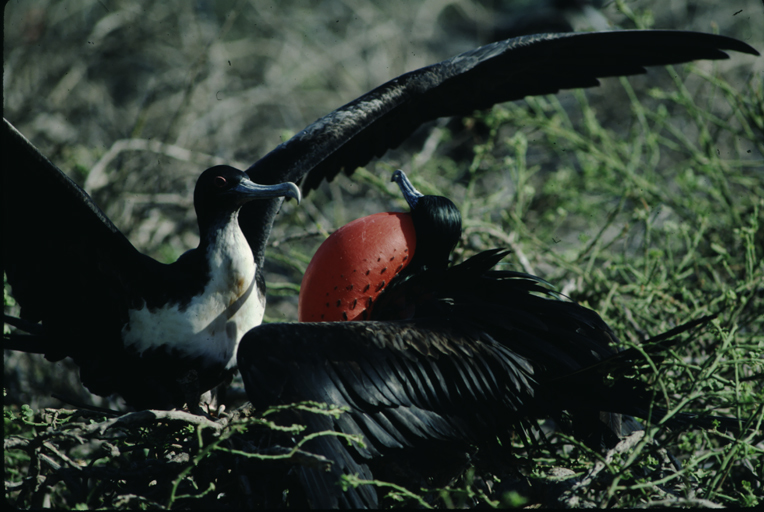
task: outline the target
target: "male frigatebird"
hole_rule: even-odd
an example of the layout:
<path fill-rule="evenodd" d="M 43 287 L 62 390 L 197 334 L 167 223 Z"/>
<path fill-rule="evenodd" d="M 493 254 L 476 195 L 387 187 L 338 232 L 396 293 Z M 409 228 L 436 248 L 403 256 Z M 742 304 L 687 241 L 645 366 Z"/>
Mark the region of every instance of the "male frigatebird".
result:
<path fill-rule="evenodd" d="M 200 246 L 183 254 L 175 263 L 165 265 L 137 251 L 85 192 L 33 148 L 5 119 L 2 138 L 6 156 L 3 168 L 4 234 L 3 265 L 14 295 L 22 307 L 22 319 L 26 324 L 39 321 L 42 325 L 29 328 L 31 335 L 13 337 L 6 347 L 42 353 L 53 362 L 70 356 L 80 368 L 81 381 L 92 392 L 105 397 L 117 392 L 131 405 L 140 408 L 198 407 L 198 394 L 218 385 L 235 370 L 236 349 L 243 334 L 262 321 L 265 303 L 262 261 L 256 261 L 236 221 L 241 206 L 251 201 L 284 196 L 300 199 L 300 189 L 292 183 L 264 186 L 252 182 L 245 173 L 224 165 L 204 170 L 195 185 L 194 202 L 200 233 Z"/>
<path fill-rule="evenodd" d="M 425 121 L 444 116 L 466 115 L 499 102 L 520 99 L 527 95 L 552 94 L 562 89 L 596 86 L 599 78 L 644 73 L 646 66 L 680 63 L 698 59 L 728 59 L 727 50 L 758 54 L 751 46 L 730 37 L 690 32 L 653 30 L 533 35 L 493 43 L 430 66 L 401 75 L 327 115 L 312 124 L 253 164 L 246 172 L 253 182 L 267 184 L 302 181 L 305 193 L 342 172 L 349 173 L 398 145 Z M 86 294 L 84 283 L 73 278 L 63 286 L 55 286 L 68 272 L 66 254 L 85 255 L 90 269 L 98 269 L 124 257 L 115 254 L 111 243 L 102 248 L 99 236 L 89 236 L 88 224 L 102 224 L 98 229 L 112 233 L 116 230 L 94 206 L 82 199 L 81 193 L 58 193 L 73 188 L 53 179 L 46 196 L 57 200 L 40 201 L 40 191 L 30 188 L 22 173 L 4 184 L 4 221 L 9 226 L 4 247 L 4 267 L 23 314 L 29 319 L 56 318 L 44 329 L 65 337 L 65 341 L 56 341 L 60 347 L 76 344 L 78 334 L 74 326 L 87 325 L 92 310 L 73 306 L 80 294 Z M 240 209 L 239 223 L 260 270 L 265 257 L 265 246 L 282 199 L 251 201 Z M 156 404 L 161 402 L 145 379 L 129 372 L 119 372 L 105 380 L 133 381 L 135 386 L 130 402 L 137 404 Z M 89 344 L 78 358 L 83 364 L 109 372 L 111 360 L 102 358 L 99 345 Z M 152 374 L 161 374 L 176 360 L 172 352 L 161 357 L 150 358 Z M 33 244 L 21 243 L 32 233 L 54 220 L 56 228 L 36 237 Z M 151 347 L 162 342 L 141 342 L 131 335 L 144 355 L 153 354 Z M 111 387 L 94 378 L 90 387 L 106 394 Z M 68 210 L 88 211 L 89 221 L 68 215 Z M 119 286 L 142 282 L 138 279 L 111 278 Z M 19 215 L 22 205 L 34 205 L 32 215 Z M 71 351 L 56 348 L 56 357 Z M 7 164 L 4 168 L 6 176 L 15 168 Z M 105 285 L 109 280 L 95 280 L 95 285 Z M 70 304 L 59 312 L 55 311 L 65 302 Z M 125 297 L 118 294 L 115 300 L 124 301 Z M 48 294 L 53 300 L 37 298 Z M 13 347 L 24 349 L 19 342 Z"/>
<path fill-rule="evenodd" d="M 435 465 L 459 459 L 467 442 L 492 452 L 511 441 L 507 434 L 518 429 L 529 436 L 537 419 L 551 418 L 564 430 L 595 449 L 612 446 L 636 424 L 630 416 L 659 421 L 667 410 L 652 406 L 653 392 L 635 376 L 612 379 L 606 377 L 635 371 L 635 362 L 643 357 L 637 349 L 617 352 L 618 337 L 596 312 L 562 298 L 540 278 L 520 272 L 492 269 L 509 251 L 497 249 L 485 251 L 449 268 L 448 258 L 461 232 L 460 212 L 448 198 L 420 194 L 400 170 L 393 174 L 411 208 L 411 225 L 395 217 L 388 230 L 408 231 L 413 223 L 416 250 L 411 250 L 409 233 L 358 257 L 351 256 L 357 239 L 375 240 L 376 222 L 354 222 L 330 236 L 313 257 L 301 289 L 301 304 L 319 304 L 315 311 L 330 320 L 342 320 L 354 301 L 363 302 L 370 321 L 262 325 L 245 334 L 238 352 L 239 365 L 249 398 L 257 409 L 309 400 L 348 408 L 349 412 L 336 417 L 308 412 L 290 412 L 288 420 L 308 425 L 308 432 L 333 431 L 362 436 L 365 447 L 332 437 L 320 437 L 306 444 L 306 449 L 333 461 L 330 473 L 310 467 L 297 468 L 310 505 L 316 507 L 367 507 L 377 505 L 374 489 L 364 486 L 342 492 L 336 483 L 343 474 L 359 474 L 364 481 L 374 479 L 370 469 L 406 449 L 406 465 L 424 453 Z M 658 357 L 678 334 L 709 319 L 703 317 L 645 343 L 643 350 Z M 710 427 L 713 419 L 731 430 L 739 425 L 735 418 L 698 418 L 690 414 L 677 414 L 665 423 L 670 426 L 694 424 Z M 377 261 L 384 263 L 403 253 L 412 255 L 394 277 L 379 270 Z M 339 280 L 311 279 L 327 271 Z M 379 293 L 374 293 L 385 279 L 390 279 Z M 336 302 L 323 303 L 329 293 Z"/>
<path fill-rule="evenodd" d="M 423 195 L 416 190 L 402 171 L 398 170 L 393 175 L 411 209 L 410 213 L 381 213 L 355 220 L 335 231 L 321 246 L 310 262 L 303 277 L 298 306 L 298 319 L 302 322 L 365 320 L 369 319 L 373 305 L 388 284 L 394 282 L 399 283 L 408 276 L 426 270 L 443 270 L 447 268 L 450 255 L 461 237 L 461 213 L 451 200 L 441 196 Z"/>

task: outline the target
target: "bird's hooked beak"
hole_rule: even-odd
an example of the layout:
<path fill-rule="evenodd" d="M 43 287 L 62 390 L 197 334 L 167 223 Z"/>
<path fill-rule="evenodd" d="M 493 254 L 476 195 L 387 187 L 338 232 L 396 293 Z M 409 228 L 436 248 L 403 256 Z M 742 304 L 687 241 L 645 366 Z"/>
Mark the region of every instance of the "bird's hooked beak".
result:
<path fill-rule="evenodd" d="M 247 178 L 243 178 L 236 187 L 232 188 L 232 192 L 240 195 L 246 201 L 254 199 L 259 199 L 281 197 L 290 197 L 296 200 L 298 204 L 301 202 L 301 193 L 299 187 L 291 182 L 287 182 L 274 185 L 262 185 L 254 182 Z"/>
<path fill-rule="evenodd" d="M 412 210 L 415 209 L 416 205 L 421 197 L 425 196 L 415 188 L 403 171 L 399 169 L 394 172 L 390 181 L 396 182 L 401 190 L 402 194 Z"/>

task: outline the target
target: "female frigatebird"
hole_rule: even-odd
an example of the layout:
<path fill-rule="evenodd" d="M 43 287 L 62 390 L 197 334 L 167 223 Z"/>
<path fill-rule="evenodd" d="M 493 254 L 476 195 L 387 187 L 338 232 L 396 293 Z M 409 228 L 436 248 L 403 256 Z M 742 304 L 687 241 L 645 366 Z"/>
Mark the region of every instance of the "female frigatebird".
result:
<path fill-rule="evenodd" d="M 312 506 L 375 506 L 374 491 L 363 487 L 340 493 L 331 485 L 344 473 L 358 472 L 365 480 L 373 479 L 368 468 L 401 449 L 439 453 L 443 461 L 463 451 L 466 442 L 494 451 L 512 430 L 530 431 L 537 419 L 552 418 L 562 429 L 593 448 L 613 447 L 633 422 L 624 415 L 659 421 L 667 410 L 652 406 L 653 393 L 644 382 L 632 376 L 608 380 L 607 376 L 633 372 L 641 353 L 634 349 L 617 352 L 618 337 L 596 312 L 562 298 L 540 278 L 525 273 L 492 269 L 509 251 L 497 249 L 485 251 L 457 265 L 447 266 L 450 254 L 461 233 L 461 219 L 458 208 L 448 198 L 419 194 L 401 170 L 393 175 L 411 209 L 411 223 L 392 223 L 388 229 L 406 231 L 412 226 L 416 249 L 412 251 L 406 237 L 393 237 L 404 242 L 378 245 L 375 252 L 363 249 L 361 258 L 351 257 L 357 240 L 374 240 L 375 223 L 354 221 L 328 238 L 311 261 L 301 289 L 301 306 L 317 304 L 328 320 L 337 320 L 354 300 L 365 303 L 369 321 L 262 325 L 246 334 L 239 349 L 239 365 L 250 400 L 258 408 L 309 400 L 350 409 L 339 417 L 296 412 L 289 420 L 307 424 L 309 433 L 327 430 L 363 436 L 365 447 L 354 444 L 352 450 L 334 437 L 317 439 L 308 449 L 334 461 L 330 474 L 301 466 L 300 476 Z M 385 262 L 402 253 L 413 254 L 380 293 L 372 294 L 387 277 L 373 268 L 377 261 Z M 648 341 L 643 348 L 651 355 L 663 351 L 677 334 L 709 320 L 707 316 Z M 677 414 L 665 423 L 673 427 L 693 423 L 709 427 L 714 419 L 727 428 L 737 428 L 736 418 L 698 418 L 690 414 Z M 311 277 L 327 273 L 341 278 L 336 282 Z M 323 304 L 329 291 L 338 303 Z M 344 276 L 358 276 L 349 287 Z M 354 292 L 359 287 L 366 290 L 362 298 Z"/>
<path fill-rule="evenodd" d="M 253 182 L 265 185 L 301 181 L 305 193 L 342 171 L 348 174 L 399 144 L 424 122 L 443 116 L 466 115 L 499 102 L 520 99 L 528 95 L 551 94 L 563 89 L 595 86 L 602 77 L 645 73 L 645 66 L 679 63 L 699 59 L 727 59 L 726 50 L 757 54 L 749 45 L 728 37 L 690 32 L 650 30 L 531 35 L 490 44 L 427 67 L 400 76 L 321 118 L 259 160 L 245 171 Z M 100 236 L 90 236 L 86 225 L 97 224 L 95 231 L 115 232 L 113 225 L 79 192 L 71 193 L 72 185 L 60 179 L 47 182 L 45 196 L 52 200 L 40 201 L 40 189 L 30 189 L 23 175 L 7 177 L 14 167 L 6 164 L 3 208 L 7 235 L 4 247 L 4 268 L 24 316 L 34 321 L 47 317 L 55 318 L 43 331 L 56 331 L 56 358 L 71 351 L 68 346 L 77 346 L 77 327 L 89 324 L 90 310 L 73 306 L 87 288 L 74 279 L 59 287 L 51 286 L 68 273 L 65 254 L 84 255 L 90 269 L 98 269 L 124 257 L 114 254 L 113 244 L 125 245 L 127 241 L 104 243 Z M 257 269 L 262 268 L 268 236 L 283 198 L 248 202 L 239 211 L 239 225 L 251 249 Z M 134 395 L 129 401 L 136 404 L 155 404 L 161 402 L 142 376 L 128 372 L 117 372 L 116 376 L 107 376 L 105 382 L 124 381 L 121 393 Z M 89 367 L 99 368 L 103 375 L 112 370 L 111 360 L 100 357 L 100 346 L 88 343 L 77 359 Z M 172 365 L 177 355 L 171 351 L 152 364 L 151 372 L 159 374 Z M 21 242 L 54 219 L 56 223 L 55 235 L 49 230 L 29 245 Z M 117 287 L 142 282 L 139 278 L 93 280 L 99 286 L 115 281 Z M 90 387 L 104 394 L 114 387 L 93 378 Z M 134 345 L 147 353 L 160 342 L 135 341 Z M 21 215 L 22 205 L 34 205 L 32 215 Z M 64 213 L 70 210 L 82 211 L 87 220 Z M 11 348 L 25 349 L 20 339 Z M 136 392 L 126 390 L 132 380 Z M 38 295 L 49 295 L 51 299 L 40 299 Z M 60 312 L 61 303 L 69 303 Z"/>
<path fill-rule="evenodd" d="M 183 254 L 177 261 L 167 266 L 137 251 L 81 188 L 43 157 L 7 121 L 3 123 L 3 146 L 8 152 L 3 170 L 4 232 L 9 238 L 4 247 L 4 268 L 15 297 L 21 305 L 24 324 L 40 321 L 42 325 L 29 328 L 31 335 L 12 338 L 5 347 L 42 353 L 53 362 L 70 356 L 79 367 L 82 383 L 93 393 L 104 396 L 117 393 L 136 408 L 166 408 L 187 406 L 197 411 L 198 395 L 224 381 L 235 369 L 236 349 L 243 334 L 261 323 L 265 304 L 262 261 L 256 262 L 236 220 L 241 207 L 248 202 L 284 196 L 300 199 L 300 189 L 292 183 L 264 186 L 252 182 L 245 173 L 224 165 L 204 170 L 196 184 L 193 197 L 200 233 L 200 246 Z"/>

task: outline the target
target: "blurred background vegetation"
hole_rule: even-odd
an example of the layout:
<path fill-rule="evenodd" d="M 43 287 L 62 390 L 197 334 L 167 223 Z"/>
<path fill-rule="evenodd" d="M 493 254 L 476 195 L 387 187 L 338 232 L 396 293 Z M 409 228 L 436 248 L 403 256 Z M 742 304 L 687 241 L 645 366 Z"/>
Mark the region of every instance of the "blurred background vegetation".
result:
<path fill-rule="evenodd" d="M 760 383 L 750 377 L 763 374 L 764 333 L 764 114 L 763 59 L 734 54 L 728 61 L 655 69 L 629 80 L 606 79 L 599 88 L 516 102 L 464 119 L 437 121 L 418 131 L 407 143 L 348 178 L 341 177 L 308 196 L 301 206 L 288 203 L 277 220 L 265 270 L 269 290 L 266 321 L 295 321 L 298 285 L 314 249 L 331 231 L 353 219 L 376 212 L 406 209 L 395 186 L 388 183 L 393 169 L 403 168 L 423 192 L 450 196 L 463 211 L 465 231 L 456 260 L 486 248 L 504 246 L 514 250 L 506 265 L 542 276 L 572 298 L 598 311 L 628 343 L 638 342 L 702 314 L 721 312 L 720 319 L 662 368 L 661 394 L 684 399 L 690 410 L 755 416 L 763 398 Z M 224 162 L 243 169 L 316 119 L 397 75 L 451 56 L 512 32 L 561 18 L 577 29 L 651 27 L 715 32 L 738 38 L 764 51 L 764 6 L 756 0 L 571 2 L 585 6 L 561 11 L 550 3 L 473 0 L 270 2 L 256 0 L 219 2 L 70 0 L 51 2 L 9 1 L 4 10 L 3 115 L 53 162 L 85 188 L 138 249 L 168 263 L 199 242 L 191 196 L 197 176 L 208 166 Z M 711 485 L 714 503 L 751 505 L 762 492 L 761 435 L 746 453 L 724 451 L 730 440 L 706 435 L 685 439 L 682 460 L 693 460 L 695 486 Z M 77 370 L 65 361 L 53 364 L 33 356 L 5 353 L 4 374 L 6 424 L 23 403 L 35 410 L 63 405 L 49 395 L 57 393 L 89 404 L 121 408 L 119 401 L 92 396 L 78 384 Z M 714 482 L 702 479 L 719 470 L 733 476 Z M 17 311 L 6 287 L 6 313 Z M 611 500 L 617 482 L 603 494 Z M 633 505 L 639 501 L 616 501 L 609 504 Z"/>

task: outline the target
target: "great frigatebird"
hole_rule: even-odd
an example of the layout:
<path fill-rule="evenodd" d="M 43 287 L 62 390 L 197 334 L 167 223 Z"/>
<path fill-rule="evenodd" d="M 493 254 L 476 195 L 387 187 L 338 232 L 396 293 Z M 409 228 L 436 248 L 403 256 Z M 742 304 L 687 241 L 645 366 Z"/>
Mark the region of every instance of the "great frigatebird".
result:
<path fill-rule="evenodd" d="M 351 222 L 335 231 L 321 246 L 310 262 L 303 277 L 298 306 L 298 319 L 302 322 L 368 320 L 375 302 L 389 283 L 399 282 L 408 275 L 425 270 L 443 270 L 448 266 L 449 258 L 461 235 L 461 213 L 450 199 L 441 196 L 423 195 L 416 190 L 401 170 L 393 173 L 393 181 L 397 182 L 411 208 L 411 213 L 386 212 L 368 216 Z"/>
<path fill-rule="evenodd" d="M 564 299 L 538 277 L 519 272 L 492 269 L 509 251 L 497 249 L 482 252 L 458 265 L 448 266 L 449 256 L 461 232 L 460 212 L 448 198 L 420 194 L 400 170 L 393 175 L 410 206 L 416 244 L 413 256 L 377 295 L 371 292 L 387 277 L 373 268 L 377 258 L 350 258 L 356 239 L 374 240 L 375 223 L 353 222 L 327 239 L 311 261 L 312 272 L 332 271 L 337 276 L 358 274 L 352 286 L 321 279 L 302 281 L 307 303 L 319 303 L 328 320 L 339 320 L 338 311 L 349 311 L 357 287 L 367 291 L 369 321 L 261 325 L 244 336 L 238 353 L 239 365 L 250 400 L 258 408 L 310 400 L 348 408 L 348 412 L 337 417 L 307 412 L 291 412 L 287 419 L 307 425 L 309 433 L 331 431 L 363 436 L 364 446 L 322 436 L 305 445 L 307 449 L 333 461 L 330 473 L 305 466 L 297 469 L 311 507 L 368 507 L 377 505 L 374 489 L 364 486 L 342 492 L 335 484 L 343 474 L 357 474 L 366 481 L 374 478 L 372 469 L 404 454 L 407 467 L 420 458 L 435 465 L 452 463 L 466 452 L 465 442 L 493 452 L 511 441 L 507 434 L 519 429 L 529 435 L 536 420 L 550 417 L 564 430 L 595 449 L 613 446 L 637 424 L 630 416 L 659 421 L 667 410 L 652 406 L 653 394 L 645 383 L 632 375 L 642 353 L 634 349 L 618 352 L 618 337 L 596 312 Z M 708 321 L 707 316 L 648 341 L 642 348 L 657 360 L 680 332 Z M 670 426 L 699 425 L 711 428 L 713 419 L 729 429 L 739 428 L 736 418 L 698 418 L 690 414 L 678 414 L 665 423 Z M 402 244 L 381 244 L 375 254 L 383 263 L 411 248 L 401 236 Z M 329 291 L 339 303 L 322 304 Z M 401 230 L 409 230 L 409 224 L 397 223 Z M 629 372 L 631 377 L 608 379 Z"/>
<path fill-rule="evenodd" d="M 80 368 L 81 381 L 93 393 L 105 396 L 118 392 L 130 405 L 140 408 L 198 407 L 193 397 L 219 384 L 235 370 L 235 354 L 241 335 L 262 321 L 265 304 L 262 262 L 256 262 L 236 220 L 241 206 L 251 201 L 284 196 L 300 199 L 300 189 L 292 183 L 264 186 L 252 182 L 245 173 L 227 166 L 212 167 L 201 174 L 194 190 L 194 205 L 198 220 L 201 243 L 171 264 L 163 264 L 137 251 L 84 191 L 34 149 L 5 119 L 2 138 L 6 154 L 3 170 L 4 233 L 7 237 L 3 250 L 3 266 L 17 301 L 21 304 L 24 324 L 41 321 L 41 325 L 29 328 L 31 335 L 14 337 L 5 347 L 43 353 L 51 361 L 71 357 Z"/>
<path fill-rule="evenodd" d="M 401 75 L 318 120 L 259 160 L 246 171 L 253 183 L 269 184 L 301 181 L 305 193 L 342 172 L 350 174 L 358 167 L 398 145 L 425 121 L 444 116 L 466 115 L 499 102 L 521 99 L 525 96 L 554 93 L 562 89 L 595 86 L 598 78 L 643 73 L 646 66 L 679 63 L 697 59 L 726 59 L 725 49 L 757 54 L 749 45 L 728 37 L 690 32 L 650 30 L 527 36 L 490 44 L 427 67 Z M 93 267 L 98 268 L 113 257 L 108 250 L 100 249 L 96 237 L 82 236 L 83 225 L 97 221 L 107 226 L 100 228 L 113 232 L 113 227 L 99 210 L 84 224 L 67 214 L 69 201 L 61 198 L 56 192 L 62 186 L 54 184 L 50 195 L 60 201 L 39 202 L 23 181 L 19 186 L 5 187 L 4 218 L 14 218 L 4 250 L 5 270 L 23 312 L 38 310 L 28 318 L 55 317 L 54 328 L 65 330 L 64 317 L 81 326 L 89 311 L 71 306 L 65 316 L 53 311 L 62 301 L 78 302 L 72 291 L 84 293 L 84 287 L 75 284 L 60 288 L 71 292 L 52 295 L 60 300 L 37 307 L 33 295 L 23 290 L 48 290 L 66 271 L 53 260 L 39 256 L 60 253 L 63 246 L 71 253 L 89 255 Z M 251 201 L 240 209 L 239 223 L 260 269 L 265 258 L 265 246 L 282 199 Z M 55 236 L 40 236 L 32 246 L 19 242 L 38 229 L 40 224 L 31 220 L 39 217 L 18 215 L 16 205 L 35 203 L 44 223 L 54 219 L 58 222 Z M 81 360 L 98 367 L 106 366 L 96 350 L 88 350 Z M 153 360 L 152 370 L 160 374 L 174 358 Z M 137 403 L 145 390 L 139 381 L 132 402 Z M 77 330 L 66 331 L 66 344 L 73 344 Z M 9 261 L 38 262 L 34 264 L 11 267 Z M 70 202 L 83 203 L 79 196 Z M 136 375 L 123 375 L 133 380 Z"/>

